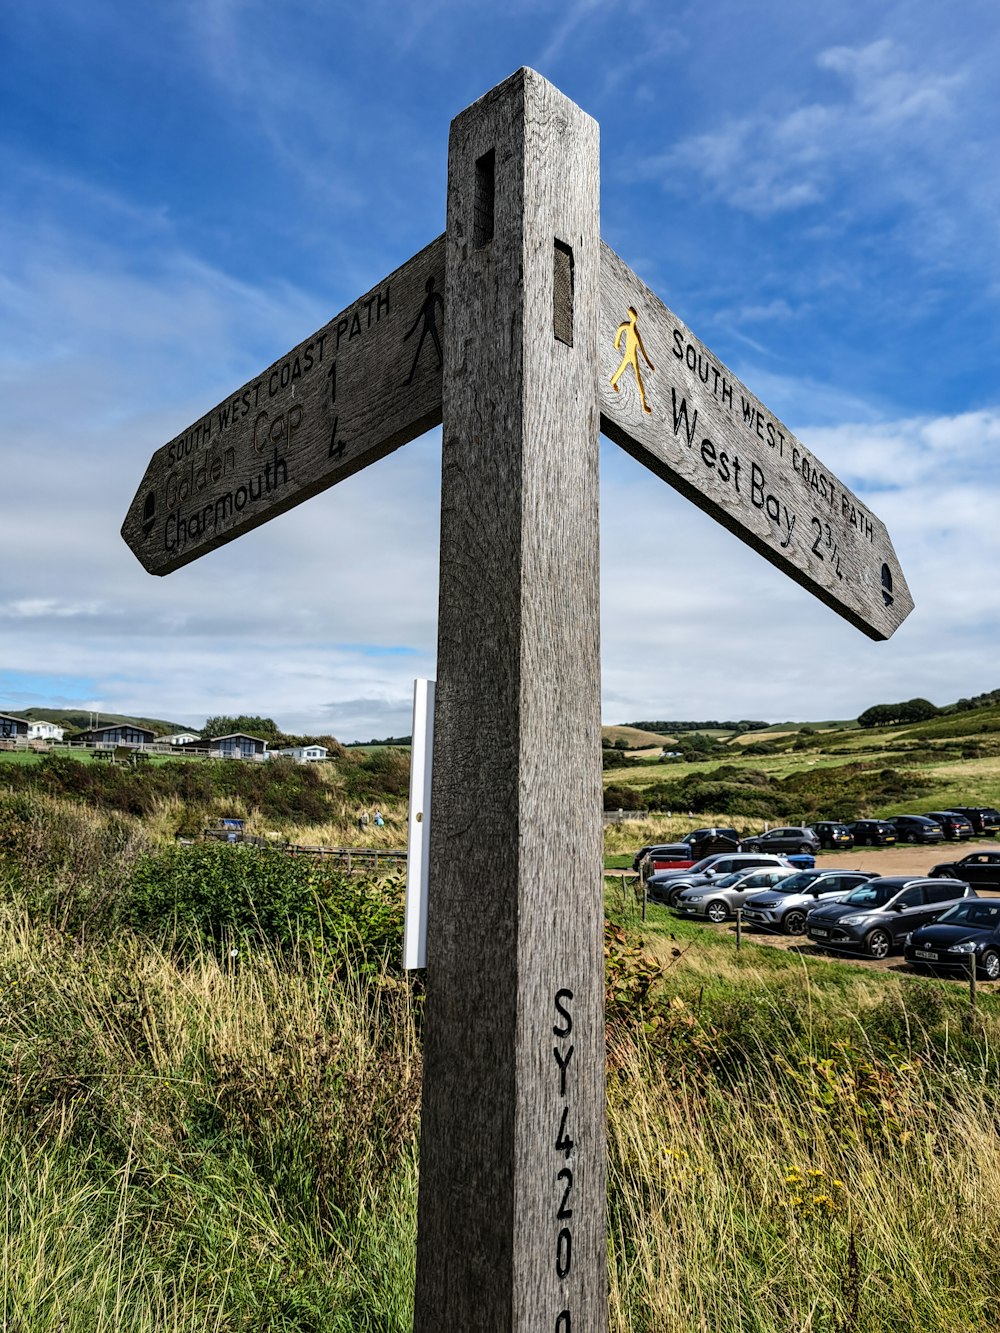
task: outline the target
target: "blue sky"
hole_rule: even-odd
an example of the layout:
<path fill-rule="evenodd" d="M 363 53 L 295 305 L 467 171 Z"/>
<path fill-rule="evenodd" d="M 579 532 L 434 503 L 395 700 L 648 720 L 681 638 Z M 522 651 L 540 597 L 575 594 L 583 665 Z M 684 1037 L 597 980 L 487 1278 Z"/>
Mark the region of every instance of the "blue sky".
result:
<path fill-rule="evenodd" d="M 941 4 L 617 3 L 268 4 L 228 0 L 135 5 L 37 1 L 5 15 L 5 70 L 0 93 L 0 362 L 4 504 L 0 569 L 0 708 L 43 704 L 135 712 L 196 724 L 214 712 L 267 712 L 290 730 L 331 731 L 347 739 L 407 731 L 413 675 L 434 675 L 440 440 L 436 432 L 253 533 L 161 581 L 144 574 L 117 534 L 151 452 L 443 231 L 448 125 L 454 115 L 523 63 L 539 69 L 602 125 L 602 235 L 666 302 L 887 523 L 917 607 L 889 644 L 871 643 L 609 443 L 602 447 L 602 627 L 605 719 L 713 717 L 812 718 L 851 716 L 872 703 L 924 694 L 939 703 L 998 686 L 1000 352 L 1000 98 L 1000 14 L 993 0 Z"/>

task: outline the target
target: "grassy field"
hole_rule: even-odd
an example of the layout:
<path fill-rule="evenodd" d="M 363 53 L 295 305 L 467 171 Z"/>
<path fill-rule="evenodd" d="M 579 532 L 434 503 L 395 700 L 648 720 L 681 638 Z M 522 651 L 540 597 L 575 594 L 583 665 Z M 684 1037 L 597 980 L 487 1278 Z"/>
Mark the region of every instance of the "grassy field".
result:
<path fill-rule="evenodd" d="M 422 980 L 398 972 L 398 886 L 351 882 L 269 850 L 172 845 L 176 822 L 190 815 L 179 796 L 164 797 L 143 817 L 29 789 L 0 796 L 0 1327 L 42 1333 L 203 1333 L 401 1333 L 410 1330 L 419 1152 Z M 986 1333 L 997 1321 L 1000 1286 L 999 1000 L 984 986 L 974 1012 L 961 985 L 906 977 L 734 942 L 652 905 L 643 926 L 632 888 L 607 879 L 607 960 L 610 1326 L 614 1333 Z M 287 816 L 282 827 L 304 842 L 351 842 L 378 769 L 344 769 L 361 787 L 334 787 L 343 817 L 317 824 Z M 691 820 L 664 816 L 607 828 L 607 856 L 627 865 L 640 842 L 675 838 Z M 381 835 L 399 844 L 405 803 L 396 799 Z M 243 805 L 255 827 L 265 827 L 262 811 Z"/>
<path fill-rule="evenodd" d="M 214 945 L 193 936 L 102 927 L 101 911 L 82 914 L 80 929 L 60 928 L 51 910 L 74 894 L 94 896 L 95 848 L 110 856 L 122 895 L 147 843 L 126 844 L 115 821 L 84 814 L 58 865 L 20 876 L 7 846 L 0 922 L 0 1326 L 49 1333 L 259 1330 L 287 1333 L 409 1333 L 419 1161 L 420 984 L 388 962 L 372 969 L 349 947 L 333 955 L 232 934 Z M 997 1063 L 1000 1017 L 991 995 L 971 1014 L 959 986 L 906 980 L 747 945 L 738 956 L 729 940 L 653 909 L 643 929 L 634 900 L 611 881 L 608 899 L 608 1085 L 610 1324 L 613 1333 L 886 1333 L 983 1333 L 996 1322 L 1000 1243 Z M 61 893 L 38 896 L 52 874 Z"/>
<path fill-rule="evenodd" d="M 815 818 L 851 818 L 909 813 L 966 805 L 1000 805 L 1000 709 L 991 707 L 936 717 L 924 723 L 869 729 L 854 728 L 823 729 L 822 724 L 804 725 L 795 730 L 779 728 L 738 737 L 701 757 L 663 762 L 622 761 L 603 773 L 611 805 L 668 812 L 691 811 L 701 824 L 731 823 L 747 831 L 778 822 L 809 822 Z"/>

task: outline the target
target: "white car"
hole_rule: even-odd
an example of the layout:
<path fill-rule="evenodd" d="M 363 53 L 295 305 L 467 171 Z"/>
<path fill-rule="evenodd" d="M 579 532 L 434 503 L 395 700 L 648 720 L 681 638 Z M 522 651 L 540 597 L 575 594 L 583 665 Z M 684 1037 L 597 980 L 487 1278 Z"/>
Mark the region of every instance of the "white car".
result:
<path fill-rule="evenodd" d="M 744 921 L 750 925 L 796 935 L 805 934 L 807 914 L 822 902 L 826 903 L 835 902 L 860 885 L 877 877 L 876 872 L 850 871 L 831 869 L 803 871 L 786 879 L 768 891 L 754 895 L 745 902 L 743 912 Z"/>

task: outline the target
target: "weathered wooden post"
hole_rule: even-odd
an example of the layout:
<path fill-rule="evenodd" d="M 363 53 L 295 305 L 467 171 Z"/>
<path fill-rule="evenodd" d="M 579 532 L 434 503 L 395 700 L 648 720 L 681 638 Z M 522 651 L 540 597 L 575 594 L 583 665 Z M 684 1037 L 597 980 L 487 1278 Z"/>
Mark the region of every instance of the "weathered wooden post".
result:
<path fill-rule="evenodd" d="M 423 1095 L 415 1328 L 418 1333 L 597 1333 L 606 1328 L 604 1077 L 599 651 L 597 326 L 600 285 L 598 130 L 596 123 L 533 71 L 521 70 L 460 115 L 452 125 L 449 154 L 440 605 L 427 943 L 427 1017 Z"/>

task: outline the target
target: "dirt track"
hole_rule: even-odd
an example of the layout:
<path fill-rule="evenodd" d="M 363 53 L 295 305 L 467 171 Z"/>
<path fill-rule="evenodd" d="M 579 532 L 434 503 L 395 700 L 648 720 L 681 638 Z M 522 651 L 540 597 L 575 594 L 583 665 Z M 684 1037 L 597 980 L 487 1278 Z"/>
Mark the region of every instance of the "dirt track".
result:
<path fill-rule="evenodd" d="M 907 845 L 884 848 L 857 847 L 848 852 L 824 852 L 817 859 L 817 868 L 845 868 L 875 871 L 882 875 L 927 874 L 934 865 L 959 860 L 970 853 L 1000 850 L 998 839 L 974 839 L 964 842 L 948 841 L 931 846 Z"/>

